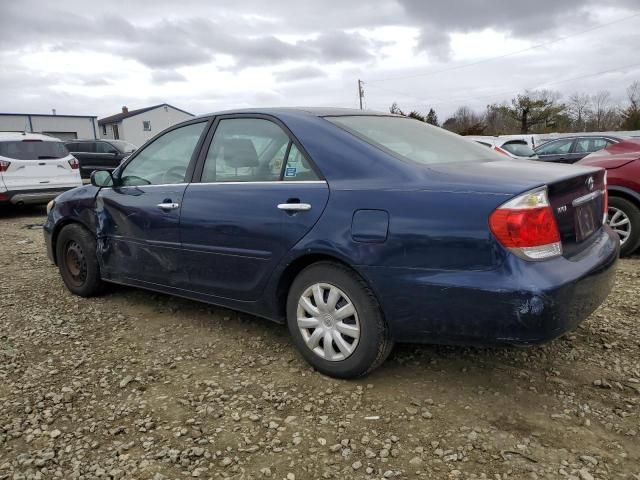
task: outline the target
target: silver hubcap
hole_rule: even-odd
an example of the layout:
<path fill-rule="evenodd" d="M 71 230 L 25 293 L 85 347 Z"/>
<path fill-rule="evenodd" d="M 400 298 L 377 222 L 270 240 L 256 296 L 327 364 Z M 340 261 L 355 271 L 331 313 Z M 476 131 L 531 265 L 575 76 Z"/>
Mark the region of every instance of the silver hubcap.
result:
<path fill-rule="evenodd" d="M 297 311 L 297 325 L 308 348 L 321 358 L 330 361 L 340 361 L 349 357 L 356 349 L 360 334 L 360 325 L 357 312 L 352 302 L 344 292 L 335 286 L 327 283 L 317 283 L 306 289 L 299 299 Z"/>
<path fill-rule="evenodd" d="M 607 222 L 610 227 L 617 233 L 620 239 L 621 244 L 623 244 L 627 241 L 631 234 L 631 224 L 629 219 L 627 215 L 621 210 L 615 207 L 609 206 L 608 211 L 608 217 Z"/>

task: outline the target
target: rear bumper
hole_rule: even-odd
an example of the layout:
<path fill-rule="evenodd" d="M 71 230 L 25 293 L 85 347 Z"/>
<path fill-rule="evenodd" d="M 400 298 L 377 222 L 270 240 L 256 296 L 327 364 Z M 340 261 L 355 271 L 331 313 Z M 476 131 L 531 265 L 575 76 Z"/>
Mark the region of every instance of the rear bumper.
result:
<path fill-rule="evenodd" d="M 401 342 L 441 343 L 486 345 L 501 344 L 533 344 L 546 342 L 575 328 L 595 310 L 606 298 L 613 286 L 615 278 L 615 267 L 619 252 L 619 241 L 609 228 L 604 227 L 588 250 L 571 258 L 562 257 L 544 262 L 527 262 L 511 256 L 499 269 L 489 271 L 461 272 L 365 267 L 361 270 L 376 291 L 394 338 Z"/>
<path fill-rule="evenodd" d="M 43 204 L 53 199 L 62 193 L 78 186 L 77 184 L 72 186 L 56 188 L 39 189 L 17 190 L 3 192 L 0 199 L 0 203 L 17 205 L 22 204 Z"/>

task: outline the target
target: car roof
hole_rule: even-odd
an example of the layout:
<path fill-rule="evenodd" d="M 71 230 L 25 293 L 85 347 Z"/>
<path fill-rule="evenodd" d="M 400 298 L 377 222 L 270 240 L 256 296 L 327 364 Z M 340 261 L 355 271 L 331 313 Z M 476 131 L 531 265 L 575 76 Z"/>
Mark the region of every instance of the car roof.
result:
<path fill-rule="evenodd" d="M 60 139 L 47 135 L 34 133 L 24 132 L 0 132 L 0 141 L 13 141 L 34 140 L 47 141 L 60 142 Z"/>
<path fill-rule="evenodd" d="M 277 116 L 279 114 L 297 114 L 321 117 L 330 116 L 399 116 L 386 112 L 381 112 L 370 110 L 363 110 L 352 108 L 324 107 L 274 107 L 270 108 L 250 108 L 236 109 L 213 112 L 199 117 L 209 117 L 218 115 L 241 114 L 261 114 Z"/>

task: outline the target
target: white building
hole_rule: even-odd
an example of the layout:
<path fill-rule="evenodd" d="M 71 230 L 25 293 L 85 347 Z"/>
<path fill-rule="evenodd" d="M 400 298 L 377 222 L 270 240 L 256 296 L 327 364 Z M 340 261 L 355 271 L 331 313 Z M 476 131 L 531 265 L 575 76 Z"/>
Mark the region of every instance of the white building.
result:
<path fill-rule="evenodd" d="M 166 128 L 177 123 L 193 117 L 195 115 L 172 106 L 165 103 L 145 108 L 130 111 L 126 106 L 122 107 L 122 112 L 108 117 L 104 118 L 98 120 L 100 138 L 125 140 L 139 147 L 148 140 Z"/>
<path fill-rule="evenodd" d="M 56 137 L 62 140 L 67 140 L 80 138 L 85 139 L 93 139 L 98 138 L 98 132 L 97 117 L 91 116 L 44 114 L 1 113 L 0 114 L 0 131 L 11 132 L 26 132 L 41 133 Z"/>

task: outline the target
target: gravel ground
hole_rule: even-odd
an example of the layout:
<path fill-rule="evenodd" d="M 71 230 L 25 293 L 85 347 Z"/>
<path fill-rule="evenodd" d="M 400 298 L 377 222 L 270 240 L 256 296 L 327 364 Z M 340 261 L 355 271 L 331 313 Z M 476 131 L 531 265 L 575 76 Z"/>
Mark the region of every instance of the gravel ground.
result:
<path fill-rule="evenodd" d="M 382 367 L 360 381 L 336 381 L 316 373 L 303 362 L 289 342 L 286 327 L 227 310 L 134 289 L 115 287 L 102 297 L 84 300 L 67 293 L 56 269 L 47 260 L 39 226 L 44 220 L 44 211 L 38 208 L 0 213 L 0 479 L 77 478 L 149 479 L 206 478 L 260 479 L 371 478 L 506 478 L 640 479 L 640 257 L 620 261 L 615 291 L 606 303 L 577 330 L 543 347 L 487 349 L 400 345 Z"/>

